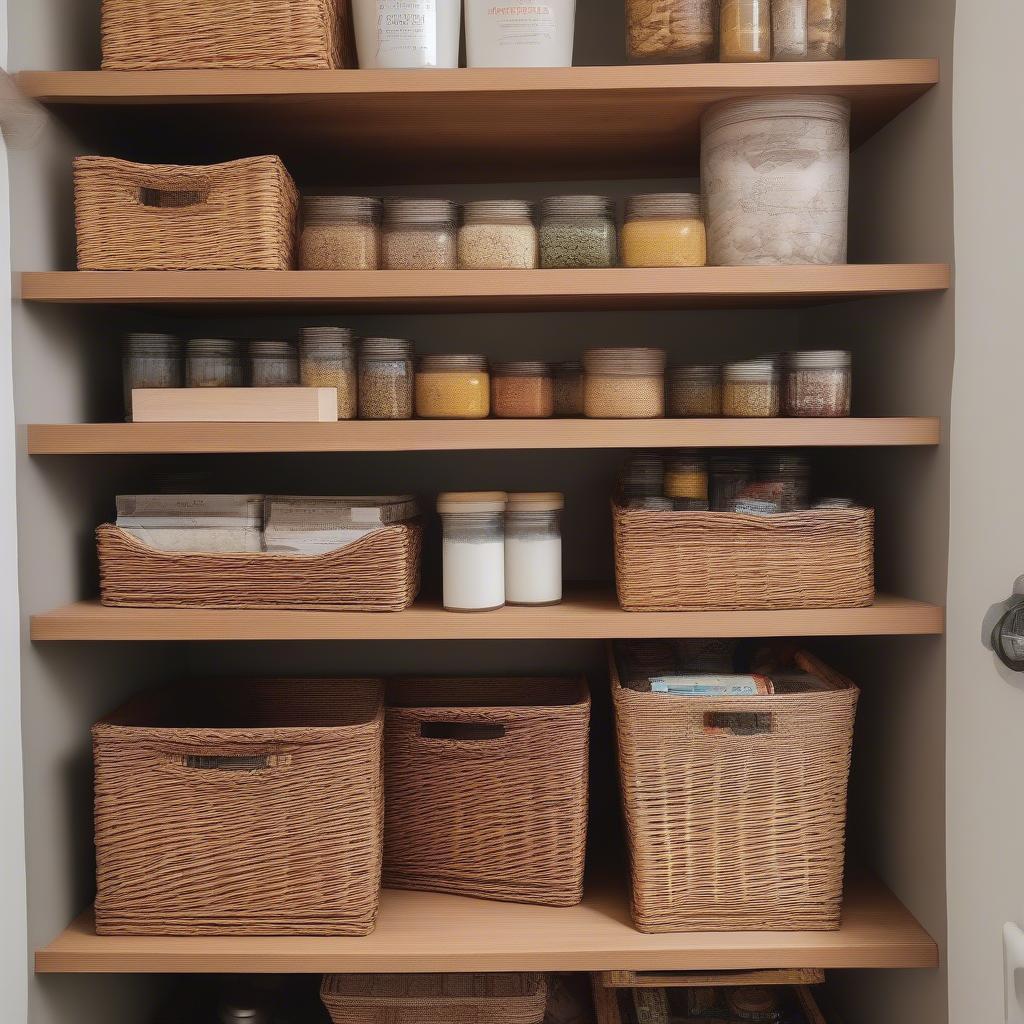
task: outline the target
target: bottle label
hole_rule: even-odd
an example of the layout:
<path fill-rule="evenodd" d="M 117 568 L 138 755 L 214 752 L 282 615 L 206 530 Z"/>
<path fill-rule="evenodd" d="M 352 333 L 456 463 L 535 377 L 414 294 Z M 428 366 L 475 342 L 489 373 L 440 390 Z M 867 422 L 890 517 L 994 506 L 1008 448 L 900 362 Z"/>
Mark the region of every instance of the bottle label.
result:
<path fill-rule="evenodd" d="M 435 67 L 438 61 L 437 0 L 378 0 L 377 67 L 384 68 Z"/>
<path fill-rule="evenodd" d="M 553 42 L 556 36 L 557 24 L 553 5 L 545 3 L 527 4 L 495 4 L 489 7 L 487 12 L 489 25 L 489 45 L 499 47 L 539 47 Z"/>

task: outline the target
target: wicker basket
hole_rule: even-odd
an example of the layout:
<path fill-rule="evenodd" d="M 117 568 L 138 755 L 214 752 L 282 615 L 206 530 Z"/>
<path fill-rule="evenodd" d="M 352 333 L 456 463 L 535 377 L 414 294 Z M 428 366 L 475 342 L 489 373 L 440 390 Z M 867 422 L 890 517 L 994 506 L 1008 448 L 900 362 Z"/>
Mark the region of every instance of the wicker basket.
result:
<path fill-rule="evenodd" d="M 332 611 L 392 612 L 407 609 L 419 592 L 422 528 L 418 521 L 384 527 L 338 550 L 321 555 L 306 556 L 265 553 L 238 553 L 164 552 L 148 546 L 114 525 L 104 524 L 97 529 L 101 602 L 111 606 L 269 609 L 312 609 Z"/>
<path fill-rule="evenodd" d="M 589 691 L 583 679 L 412 679 L 389 682 L 385 737 L 385 885 L 396 888 L 440 892 L 514 902 L 570 907 L 582 899 L 588 796 Z"/>
<path fill-rule="evenodd" d="M 874 511 L 869 509 L 822 509 L 768 516 L 715 512 L 675 512 L 636 510 L 613 505 L 614 537 L 617 592 L 620 605 L 626 611 L 674 611 L 716 609 L 775 609 L 865 607 L 874 602 Z"/>
<path fill-rule="evenodd" d="M 329 69 L 354 66 L 347 0 L 102 0 L 102 66 L 104 70 L 178 70 L 239 68 Z"/>
<path fill-rule="evenodd" d="M 320 994 L 334 1024 L 543 1024 L 548 987 L 542 974 L 446 974 L 442 975 L 324 975 Z"/>
<path fill-rule="evenodd" d="M 623 686 L 613 654 L 611 664 L 623 806 L 631 855 L 633 918 L 642 932 L 746 930 L 831 930 L 839 927 L 843 882 L 847 786 L 858 689 L 803 651 L 796 656 L 797 664 L 823 681 L 820 691 L 759 697 L 673 698 Z"/>
<path fill-rule="evenodd" d="M 105 157 L 76 157 L 74 164 L 78 270 L 115 271 L 166 270 L 287 270 L 293 267 L 297 227 L 298 191 L 282 162 L 277 156 L 261 156 L 210 166 L 146 165 Z"/>
<path fill-rule="evenodd" d="M 96 928 L 99 934 L 174 935 L 366 935 L 374 928 L 379 901 L 383 807 L 380 751 L 383 727 L 383 683 L 375 680 L 220 680 L 145 693 L 93 727 L 97 866 Z"/>

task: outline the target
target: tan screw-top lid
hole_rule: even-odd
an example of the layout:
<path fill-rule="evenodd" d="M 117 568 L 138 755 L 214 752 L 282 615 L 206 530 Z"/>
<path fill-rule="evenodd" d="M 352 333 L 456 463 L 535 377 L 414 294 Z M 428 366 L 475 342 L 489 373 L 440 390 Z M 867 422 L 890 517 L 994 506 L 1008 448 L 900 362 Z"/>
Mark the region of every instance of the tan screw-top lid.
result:
<path fill-rule="evenodd" d="M 505 510 L 508 499 L 508 495 L 504 492 L 450 492 L 438 494 L 437 507 L 439 513 L 472 513 L 501 512 Z"/>
<path fill-rule="evenodd" d="M 564 494 L 557 492 L 536 492 L 532 493 L 509 493 L 506 512 L 528 512 L 551 511 L 563 509 L 565 505 Z"/>

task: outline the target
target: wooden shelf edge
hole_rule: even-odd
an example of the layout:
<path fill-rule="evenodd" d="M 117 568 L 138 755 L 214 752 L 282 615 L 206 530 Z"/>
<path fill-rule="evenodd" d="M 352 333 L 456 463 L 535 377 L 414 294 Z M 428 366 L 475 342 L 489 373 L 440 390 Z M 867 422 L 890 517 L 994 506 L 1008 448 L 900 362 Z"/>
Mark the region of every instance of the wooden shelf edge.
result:
<path fill-rule="evenodd" d="M 53 942 L 35 952 L 37 973 L 377 973 L 506 971 L 711 970 L 770 968 L 931 968 L 938 965 L 938 946 L 900 902 L 874 878 L 859 875 L 848 882 L 841 928 L 830 932 L 739 932 L 644 935 L 630 925 L 627 896 L 615 882 L 592 883 L 580 907 L 562 909 L 495 903 L 433 894 L 384 891 L 378 929 L 366 938 L 265 937 L 100 937 L 95 934 L 91 910 L 77 919 Z"/>

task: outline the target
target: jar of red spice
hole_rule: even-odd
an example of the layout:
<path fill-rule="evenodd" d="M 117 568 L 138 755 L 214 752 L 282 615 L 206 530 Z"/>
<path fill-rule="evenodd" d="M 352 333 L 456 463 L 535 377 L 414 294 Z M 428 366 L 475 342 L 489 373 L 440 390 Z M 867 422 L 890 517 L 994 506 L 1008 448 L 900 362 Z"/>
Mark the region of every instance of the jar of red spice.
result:
<path fill-rule="evenodd" d="M 491 409 L 493 416 L 501 418 L 548 418 L 554 414 L 554 385 L 550 364 L 538 361 L 516 361 L 493 364 L 491 374 Z"/>

